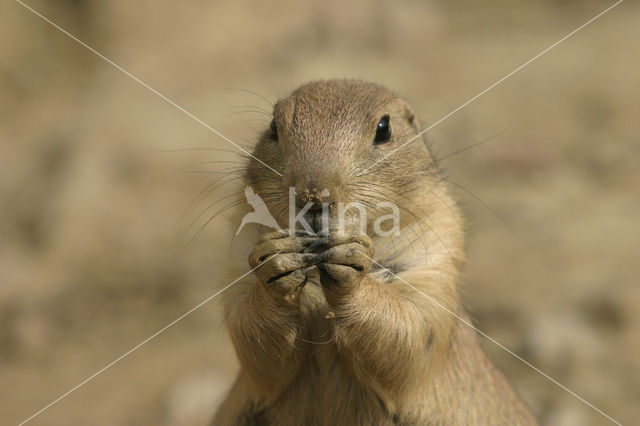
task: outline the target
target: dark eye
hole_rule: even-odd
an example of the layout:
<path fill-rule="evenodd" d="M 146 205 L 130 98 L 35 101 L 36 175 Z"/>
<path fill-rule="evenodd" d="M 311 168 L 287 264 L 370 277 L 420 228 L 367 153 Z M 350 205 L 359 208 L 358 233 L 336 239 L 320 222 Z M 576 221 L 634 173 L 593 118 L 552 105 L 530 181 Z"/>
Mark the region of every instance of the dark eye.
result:
<path fill-rule="evenodd" d="M 385 143 L 389 141 L 391 136 L 391 129 L 388 115 L 384 115 L 378 123 L 374 140 L 374 144 L 380 144 Z"/>
<path fill-rule="evenodd" d="M 275 119 L 273 119 L 270 124 L 270 127 L 271 133 L 270 137 L 273 141 L 277 141 L 278 139 L 278 133 Z"/>

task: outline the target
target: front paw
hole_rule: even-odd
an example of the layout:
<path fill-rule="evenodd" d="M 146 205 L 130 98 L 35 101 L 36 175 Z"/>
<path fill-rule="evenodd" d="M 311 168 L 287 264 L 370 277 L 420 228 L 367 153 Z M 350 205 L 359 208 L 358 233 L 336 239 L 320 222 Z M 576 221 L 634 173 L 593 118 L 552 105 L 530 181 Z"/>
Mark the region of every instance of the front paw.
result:
<path fill-rule="evenodd" d="M 360 283 L 370 269 L 374 252 L 372 240 L 366 234 L 340 235 L 332 234 L 323 240 L 328 248 L 321 252 L 310 262 L 317 265 L 321 272 L 320 277 L 321 283 L 326 290 L 346 294 Z"/>
<path fill-rule="evenodd" d="M 285 230 L 263 235 L 249 256 L 249 263 L 258 279 L 262 284 L 274 297 L 283 298 L 292 303 L 307 281 L 307 270 L 310 261 L 314 258 L 314 254 L 303 252 L 309 245 L 318 240 L 303 233 L 297 233 L 292 236 Z"/>

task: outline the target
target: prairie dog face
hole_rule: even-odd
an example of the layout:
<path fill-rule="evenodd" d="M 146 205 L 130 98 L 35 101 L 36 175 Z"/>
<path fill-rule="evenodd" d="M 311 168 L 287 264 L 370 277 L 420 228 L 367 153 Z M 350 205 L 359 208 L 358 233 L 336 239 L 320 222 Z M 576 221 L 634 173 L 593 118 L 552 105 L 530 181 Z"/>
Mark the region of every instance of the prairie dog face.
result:
<path fill-rule="evenodd" d="M 289 219 L 289 188 L 295 188 L 296 203 L 300 208 L 310 202 L 314 204 L 307 215 L 312 223 L 322 203 L 333 209 L 340 203 L 359 203 L 366 207 L 368 224 L 390 211 L 375 206 L 384 200 L 410 208 L 409 200 L 415 197 L 416 191 L 435 186 L 438 181 L 437 167 L 427 147 L 420 141 L 412 141 L 388 157 L 384 157 L 418 134 L 417 119 L 408 103 L 381 86 L 356 80 L 328 80 L 308 83 L 295 90 L 292 94 L 276 103 L 271 124 L 263 133 L 253 154 L 284 175 L 280 176 L 251 158 L 246 175 L 247 183 L 261 196 L 280 225 L 286 229 Z"/>

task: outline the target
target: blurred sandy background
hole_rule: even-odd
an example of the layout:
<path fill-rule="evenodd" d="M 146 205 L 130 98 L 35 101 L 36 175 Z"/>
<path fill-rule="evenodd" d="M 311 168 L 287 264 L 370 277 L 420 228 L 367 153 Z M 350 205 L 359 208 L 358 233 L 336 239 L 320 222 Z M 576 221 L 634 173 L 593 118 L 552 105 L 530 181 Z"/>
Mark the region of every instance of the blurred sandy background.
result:
<path fill-rule="evenodd" d="M 210 194 L 185 217 L 180 216 L 206 184 L 225 175 L 183 174 L 178 170 L 193 163 L 238 157 L 212 150 L 179 151 L 186 148 L 234 148 L 12 0 L 0 4 L 0 424 L 17 424 L 226 284 L 221 279 L 231 230 L 223 215 L 213 221 L 189 251 L 183 244 L 215 209 L 208 210 L 191 229 L 186 230 L 199 212 L 234 189 L 227 186 Z M 459 191 L 469 222 L 468 262 L 464 280 L 465 298 L 480 328 L 624 424 L 640 419 L 640 286 L 640 225 L 639 64 L 640 6 L 629 0 L 430 132 L 437 151 L 443 155 L 500 133 L 484 144 L 443 161 L 455 181 L 484 201 L 502 221 L 465 190 Z M 376 1 L 272 2 L 32 0 L 27 3 L 244 147 L 270 119 L 256 110 L 271 108 L 261 97 L 229 88 L 253 90 L 272 101 L 309 79 L 354 76 L 383 83 L 408 98 L 425 122 L 435 121 L 613 3 L 606 1 Z M 220 307 L 213 300 L 33 420 L 33 425 L 203 425 L 235 376 L 236 361 L 220 320 Z M 505 370 L 544 425 L 606 425 L 608 420 L 486 340 L 491 359 Z M 221 171 L 238 163 L 214 163 L 193 169 Z"/>

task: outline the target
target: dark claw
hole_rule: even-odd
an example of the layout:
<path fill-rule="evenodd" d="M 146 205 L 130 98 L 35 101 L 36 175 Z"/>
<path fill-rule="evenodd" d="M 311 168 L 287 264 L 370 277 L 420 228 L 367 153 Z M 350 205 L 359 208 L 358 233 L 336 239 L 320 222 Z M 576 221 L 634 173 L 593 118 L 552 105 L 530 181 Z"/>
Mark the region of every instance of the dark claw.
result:
<path fill-rule="evenodd" d="M 312 253 L 302 253 L 301 256 L 302 256 L 302 260 L 306 262 L 310 261 L 316 257 L 316 254 Z"/>
<path fill-rule="evenodd" d="M 328 241 L 325 239 L 316 239 L 314 242 L 310 243 L 307 247 L 308 250 L 313 251 L 319 251 L 319 250 L 324 248 L 328 245 Z"/>
<path fill-rule="evenodd" d="M 313 259 L 312 258 L 308 265 L 317 265 L 321 263 L 326 263 L 328 256 L 326 252 L 322 252 L 322 253 L 315 255 Z"/>
<path fill-rule="evenodd" d="M 296 271 L 286 271 L 267 280 L 267 285 L 272 285 L 278 280 L 287 276 L 291 274 Z"/>

